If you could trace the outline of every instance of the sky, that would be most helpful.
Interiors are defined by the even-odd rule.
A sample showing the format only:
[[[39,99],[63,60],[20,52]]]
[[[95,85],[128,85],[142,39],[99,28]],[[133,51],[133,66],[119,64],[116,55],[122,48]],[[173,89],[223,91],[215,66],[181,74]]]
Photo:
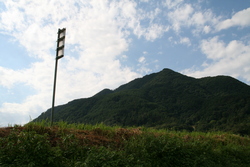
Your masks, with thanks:
[[[168,68],[185,75],[197,78],[221,75],[231,76],[249,85],[250,81],[250,0],[136,0],[11,0],[0,0],[0,127],[18,124],[24,124],[37,117],[51,107],[54,76],[57,35],[58,28],[66,28],[66,35],[64,57],[58,61],[58,67],[55,105],[61,105],[78,98],[87,98],[92,96],[105,88],[114,89],[134,79]]]

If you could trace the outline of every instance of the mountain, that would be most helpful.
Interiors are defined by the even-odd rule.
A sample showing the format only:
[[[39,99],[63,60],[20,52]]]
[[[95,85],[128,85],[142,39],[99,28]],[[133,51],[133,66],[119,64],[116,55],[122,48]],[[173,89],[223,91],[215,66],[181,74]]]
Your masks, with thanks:
[[[54,120],[58,122],[62,120],[71,123],[83,123],[94,124],[102,122],[108,125],[133,126],[142,126],[158,128],[166,128],[176,130],[201,131],[230,131],[234,133],[238,133],[243,135],[250,134],[250,86],[243,83],[229,76],[224,76],[208,77],[197,79],[180,74],[169,69],[163,69],[162,71],[155,73],[136,79],[113,90],[105,89],[98,93],[92,97],[74,100],[64,105],[55,107]],[[50,119],[50,108],[33,121]]]

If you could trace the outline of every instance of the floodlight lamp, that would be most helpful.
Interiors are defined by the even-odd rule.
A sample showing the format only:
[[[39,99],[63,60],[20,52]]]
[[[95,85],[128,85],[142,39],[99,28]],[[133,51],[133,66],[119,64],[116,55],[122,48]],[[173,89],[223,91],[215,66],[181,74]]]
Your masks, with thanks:
[[[65,38],[66,34],[66,28],[62,28],[64,29],[59,29],[58,32],[57,48],[57,59],[59,59],[63,57],[64,53]]]

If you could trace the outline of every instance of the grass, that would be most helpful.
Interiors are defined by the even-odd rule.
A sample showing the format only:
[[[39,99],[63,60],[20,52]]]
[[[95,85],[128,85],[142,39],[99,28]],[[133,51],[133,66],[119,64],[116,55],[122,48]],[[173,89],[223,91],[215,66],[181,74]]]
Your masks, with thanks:
[[[220,132],[205,133],[199,132],[169,131],[163,129],[159,130],[151,128],[139,127],[133,127],[123,128],[118,126],[112,127],[101,124],[94,125],[76,124],[68,124],[64,122],[58,122],[50,127],[48,122],[44,121],[42,122],[30,123],[26,125],[22,126],[15,125],[11,127],[4,128],[0,128],[0,166],[12,167],[17,166],[45,166],[76,167],[86,166],[90,167],[105,166],[119,166],[123,167],[138,166],[147,167],[176,166],[198,166],[250,166],[250,138],[228,133]]]

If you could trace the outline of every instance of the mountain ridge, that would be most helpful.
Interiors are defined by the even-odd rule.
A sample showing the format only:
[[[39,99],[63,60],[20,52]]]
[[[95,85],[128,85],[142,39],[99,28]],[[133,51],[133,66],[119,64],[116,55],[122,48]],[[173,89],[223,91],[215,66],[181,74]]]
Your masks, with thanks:
[[[112,90],[108,89],[104,89],[93,96],[88,98],[76,99],[66,104],[56,107],[54,117],[56,122],[62,120],[71,123],[87,123],[94,124],[102,122],[108,125],[135,126],[143,126],[159,128],[165,128],[179,130],[186,130],[191,131],[195,130],[202,131],[218,130],[223,131],[231,131],[235,133],[246,134],[250,134],[250,124],[248,123],[250,119],[250,86],[247,85],[231,77],[226,76],[206,77],[198,79],[181,74],[169,69],[163,69],[162,71],[144,76],[144,77],[135,79]],[[35,121],[46,119],[50,119],[50,109],[41,114]]]

